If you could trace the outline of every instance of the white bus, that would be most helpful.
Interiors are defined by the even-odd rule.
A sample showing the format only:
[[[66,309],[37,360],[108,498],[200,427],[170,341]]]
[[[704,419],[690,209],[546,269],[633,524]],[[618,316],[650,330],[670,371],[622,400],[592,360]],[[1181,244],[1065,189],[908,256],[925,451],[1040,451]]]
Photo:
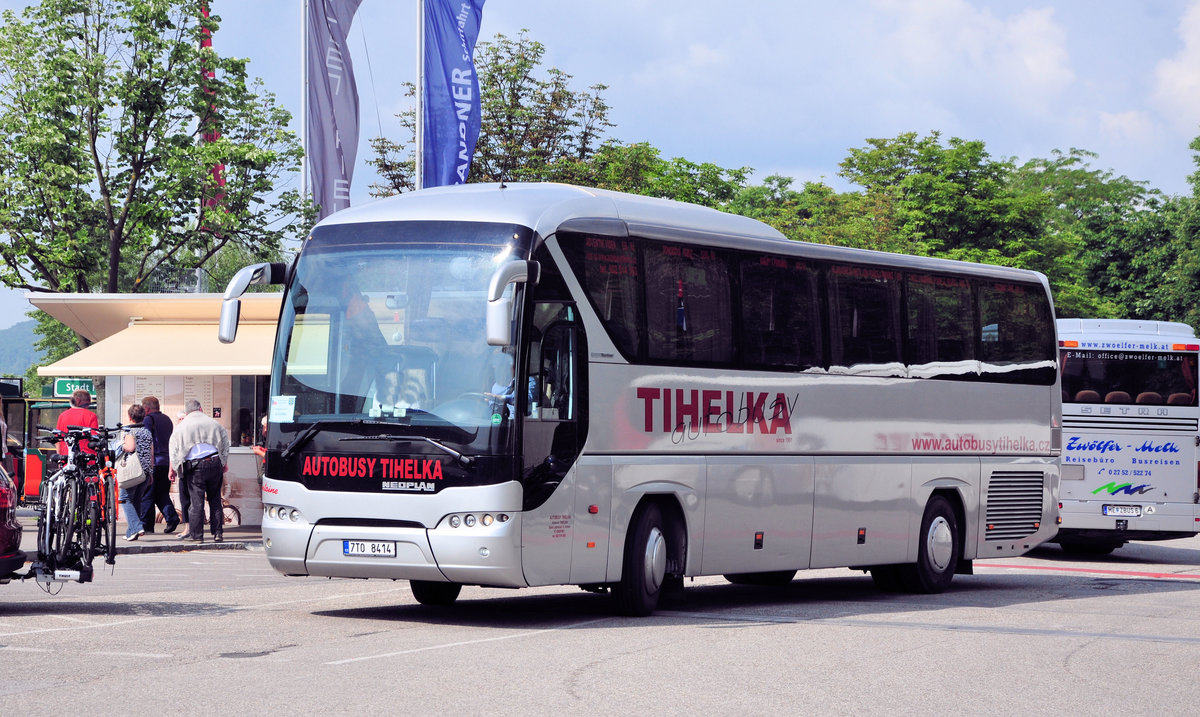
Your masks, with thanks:
[[[1160,540],[1194,536],[1198,531],[1200,488],[1198,458],[1200,411],[1197,400],[1199,341],[1190,327],[1182,323],[1128,320],[1058,319],[1061,362],[1064,442],[1061,494],[1061,527],[1057,540],[1065,550],[1105,555],[1130,540]]]
[[[685,576],[724,575],[734,582],[787,582],[799,569],[842,566],[870,571],[881,588],[937,592],[977,557],[1016,556],[1053,537],[1056,532],[1060,402],[1052,305],[1045,277],[1029,271],[797,243],[755,220],[686,204],[564,185],[510,184],[428,189],[338,212],[316,225],[294,264],[248,266],[230,284],[222,314],[221,339],[233,340],[240,294],[252,283],[286,283],[272,373],[265,477],[263,538],[269,563],[285,575],[407,579],[418,602],[449,605],[464,585],[512,587],[569,584],[612,593],[620,612],[650,614],[664,590],[681,590]]]

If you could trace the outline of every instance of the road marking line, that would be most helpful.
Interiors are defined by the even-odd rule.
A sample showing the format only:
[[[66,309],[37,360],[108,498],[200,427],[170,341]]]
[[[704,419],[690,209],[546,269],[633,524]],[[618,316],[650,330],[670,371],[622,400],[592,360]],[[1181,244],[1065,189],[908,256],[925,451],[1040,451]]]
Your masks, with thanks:
[[[408,592],[407,588],[388,588],[390,589],[346,594],[339,594],[326,596],[283,601],[255,605],[239,606],[231,606],[230,609],[235,610],[250,610],[275,607],[284,605],[332,600],[337,600],[349,598],[383,594],[393,592]]]
[[[864,628],[882,628],[1025,636],[1036,637],[1056,637],[1118,640],[1136,642],[1153,642],[1200,645],[1200,637],[1144,634],[1123,634],[1119,633],[1018,627],[1006,626],[916,622],[907,622],[895,620],[879,620],[859,618],[827,618],[795,616],[751,615],[733,615],[718,613],[659,610],[654,614],[658,616],[729,622],[831,625]]]
[[[165,617],[178,617],[176,616],[155,616],[151,617],[143,617],[106,623],[96,623],[53,628],[45,628],[18,632],[0,633],[0,637],[6,637],[74,630],[98,628],[104,628],[153,620],[163,619]]]
[[[573,629],[610,620],[613,618],[606,617],[559,627],[536,630],[488,638],[433,645],[382,654],[358,657],[323,663],[327,665],[340,665],[363,661],[406,655],[428,651],[466,646],[532,636],[540,634]]]
[[[1019,564],[1003,564],[975,563],[975,567],[1003,569],[1013,569],[1036,570],[1066,572],[1091,573],[1096,574],[1167,579],[1200,580],[1200,575],[1196,574],[1164,573],[1103,569],[1057,566],[1046,566]]]

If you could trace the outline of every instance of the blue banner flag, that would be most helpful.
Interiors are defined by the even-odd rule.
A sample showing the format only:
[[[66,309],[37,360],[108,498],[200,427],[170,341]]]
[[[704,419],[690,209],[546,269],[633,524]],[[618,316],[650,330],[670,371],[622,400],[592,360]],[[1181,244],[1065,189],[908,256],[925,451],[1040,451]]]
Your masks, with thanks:
[[[426,4],[424,35],[424,101],[422,167],[422,187],[431,187],[465,183],[469,174],[471,161],[480,129],[481,115],[478,80],[474,70],[473,53],[478,36],[484,0],[423,0]]]
[[[321,218],[350,205],[350,188],[357,151],[359,127],[358,95],[346,38],[361,0],[308,0],[307,67],[307,154],[314,202],[320,206],[319,214]]]

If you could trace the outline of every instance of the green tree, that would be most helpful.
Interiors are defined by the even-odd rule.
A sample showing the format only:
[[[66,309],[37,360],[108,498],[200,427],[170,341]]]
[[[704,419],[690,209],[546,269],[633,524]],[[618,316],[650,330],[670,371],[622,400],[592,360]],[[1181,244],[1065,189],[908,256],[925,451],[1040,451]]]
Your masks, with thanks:
[[[1054,160],[1035,160],[1018,171],[1014,161],[992,159],[982,142],[952,138],[944,144],[937,131],[924,138],[908,132],[894,139],[870,139],[866,148],[852,149],[839,174],[864,188],[869,207],[879,207],[894,233],[887,248],[894,251],[1025,268],[1043,272],[1050,281],[1060,315],[1108,315],[1115,306],[1088,283],[1087,237],[1081,217],[1098,218],[1103,202],[1087,200],[1080,186],[1107,198],[1110,207],[1127,207],[1129,198],[1143,191],[1138,184],[1079,167],[1087,153],[1057,154]]]
[[[258,83],[247,81],[246,60],[223,58],[200,44],[204,30],[216,31],[220,18],[201,19],[198,4],[184,0],[45,0],[24,10],[22,18],[5,11],[0,29],[0,132],[9,139],[0,150],[0,281],[12,287],[81,292],[137,291],[159,271],[198,268],[227,247],[237,246],[255,256],[274,257],[286,237],[298,237],[312,216],[296,191],[274,192],[282,175],[297,170],[302,149],[286,127],[290,117]],[[224,164],[221,185],[212,168]]]
[[[287,125],[291,117],[257,81],[248,81],[245,60],[221,57],[200,44],[204,33],[218,30],[219,17],[201,18],[199,4],[185,0],[44,0],[25,9],[21,17],[6,10],[0,30],[0,133],[8,139],[0,148],[0,282],[15,288],[75,292],[135,292],[172,286],[181,273],[192,273],[226,251],[261,260],[278,257],[284,239],[299,238],[316,216],[296,190],[277,191],[281,178],[298,170],[302,149]],[[39,311],[37,331],[50,362],[69,354],[88,343]]]
[[[1146,284],[1147,289],[1156,288],[1153,318],[1186,322],[1196,328],[1200,328],[1200,136],[1189,144],[1197,171],[1188,177],[1192,187],[1192,195],[1172,197],[1164,201],[1161,212],[1163,222],[1169,230],[1169,248],[1156,266],[1151,269],[1151,278]]]
[[[481,42],[476,46],[475,63],[480,86],[481,126],[469,177],[470,182],[527,181],[564,181],[578,172],[577,162],[589,159],[603,141],[605,132],[613,126],[608,119],[608,106],[602,95],[607,86],[596,84],[584,91],[571,90],[572,75],[553,67],[540,74],[545,47],[522,31],[514,39],[498,33],[494,40]],[[371,187],[373,196],[385,196],[415,189],[413,147],[415,108],[397,114],[407,139],[393,140],[380,137],[371,140],[374,157],[369,160],[382,179]],[[416,88],[407,82],[406,93],[412,97]]]
[[[729,169],[679,158],[663,159],[658,149],[646,143],[624,144],[606,135],[612,127],[601,83],[584,90],[571,89],[572,75],[557,68],[542,69],[545,47],[522,31],[514,39],[498,33],[494,40],[477,44],[475,62],[480,84],[481,126],[468,182],[533,181],[554,181],[642,194],[724,208],[746,184],[750,168]],[[395,140],[381,137],[370,140],[374,155],[370,160],[382,180],[372,185],[372,196],[386,196],[415,189],[413,146],[415,108],[397,114],[405,137]],[[406,91],[411,97],[415,88],[409,83]]]

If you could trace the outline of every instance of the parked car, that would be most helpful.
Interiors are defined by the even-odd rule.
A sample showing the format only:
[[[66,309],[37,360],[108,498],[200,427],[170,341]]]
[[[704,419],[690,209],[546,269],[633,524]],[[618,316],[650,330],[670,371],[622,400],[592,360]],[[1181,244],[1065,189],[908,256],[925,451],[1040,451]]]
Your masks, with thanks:
[[[22,535],[22,529],[16,515],[18,500],[18,493],[14,483],[6,471],[0,468],[0,583],[5,583],[25,566],[27,558],[25,553],[20,550]]]

